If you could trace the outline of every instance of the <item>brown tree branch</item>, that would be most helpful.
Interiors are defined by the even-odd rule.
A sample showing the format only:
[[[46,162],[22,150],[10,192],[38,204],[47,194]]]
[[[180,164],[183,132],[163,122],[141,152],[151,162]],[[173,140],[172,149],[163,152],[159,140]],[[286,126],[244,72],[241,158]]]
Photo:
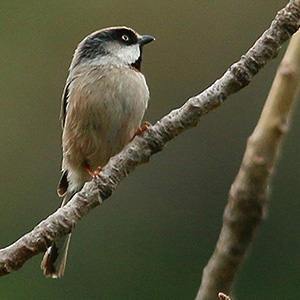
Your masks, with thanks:
[[[300,30],[292,38],[285,55],[279,67],[259,121],[253,133],[248,140],[247,146],[239,172],[230,190],[228,203],[224,211],[223,226],[214,252],[203,273],[202,282],[196,300],[214,300],[220,290],[229,293],[237,270],[243,260],[250,243],[252,241],[255,228],[262,222],[269,192],[269,186],[276,164],[283,139],[288,129],[292,109],[298,95],[300,82]]]
[[[142,163],[148,162],[152,155],[162,150],[166,143],[185,130],[197,124],[201,117],[222,104],[228,96],[238,91],[249,84],[253,77],[268,61],[276,56],[282,44],[299,28],[300,10],[300,0],[291,0],[286,7],[279,12],[269,28],[240,60],[229,68],[221,78],[200,94],[189,99],[181,108],[174,110],[152,126],[140,136],[136,137],[123,151],[113,158],[109,162],[103,169],[100,177],[93,181],[85,184],[82,190],[74,196],[68,204],[54,213],[39,224],[31,231],[9,246],[0,250],[0,277],[20,268],[23,264],[33,256],[43,251],[58,238],[70,232],[77,222],[92,209],[99,205],[111,195],[121,181],[137,166]]]

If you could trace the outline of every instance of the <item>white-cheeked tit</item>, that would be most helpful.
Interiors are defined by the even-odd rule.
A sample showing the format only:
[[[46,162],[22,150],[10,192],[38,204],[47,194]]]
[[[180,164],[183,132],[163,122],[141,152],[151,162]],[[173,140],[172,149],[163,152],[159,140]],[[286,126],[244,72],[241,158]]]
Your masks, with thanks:
[[[141,72],[142,47],[155,39],[151,36],[138,34],[133,30],[127,27],[112,27],[97,31],[89,35],[81,41],[76,49],[69,69],[69,73],[62,98],[61,112],[60,116],[63,130],[62,137],[62,150],[63,154],[62,167],[62,175],[58,187],[58,194],[64,197],[62,205],[68,202],[71,198],[85,183],[93,178],[109,160],[113,156],[120,152],[140,130],[141,123],[149,101],[149,90],[144,76]],[[64,273],[71,233],[58,240],[47,249],[41,264],[45,276],[54,278],[61,277]]]

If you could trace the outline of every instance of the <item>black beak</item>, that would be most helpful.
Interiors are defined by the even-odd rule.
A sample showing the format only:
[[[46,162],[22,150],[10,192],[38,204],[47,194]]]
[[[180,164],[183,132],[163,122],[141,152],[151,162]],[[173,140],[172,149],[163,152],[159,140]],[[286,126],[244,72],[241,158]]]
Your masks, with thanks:
[[[139,45],[142,46],[147,44],[155,40],[155,38],[149,35],[144,35],[140,36],[140,37],[138,41]]]

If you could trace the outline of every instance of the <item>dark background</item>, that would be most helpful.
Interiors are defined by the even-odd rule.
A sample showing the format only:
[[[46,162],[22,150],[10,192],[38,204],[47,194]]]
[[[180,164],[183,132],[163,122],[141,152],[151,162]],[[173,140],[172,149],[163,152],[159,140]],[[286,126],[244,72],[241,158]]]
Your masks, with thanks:
[[[8,245],[30,230],[59,206],[60,200],[56,195],[56,187],[60,174],[61,152],[61,129],[58,119],[61,97],[73,51],[79,41],[94,30],[114,25],[128,25],[140,33],[156,36],[156,41],[145,48],[143,67],[151,92],[151,102],[145,119],[153,123],[174,108],[181,106],[187,98],[198,93],[223,74],[228,66],[239,59],[269,25],[278,10],[286,4],[288,0],[216,1],[63,1],[23,1],[11,0],[0,3],[0,122],[0,163],[1,167],[0,184],[0,247]],[[73,235],[65,278],[58,280],[45,279],[39,267],[42,255],[37,256],[26,263],[22,269],[0,279],[0,299],[193,299],[199,287],[203,268],[212,254],[220,229],[223,211],[230,186],[238,171],[248,137],[254,129],[284,49],[279,57],[268,64],[246,89],[229,98],[224,105],[203,118],[197,127],[181,135],[167,146],[164,151],[152,157],[149,164],[138,167],[119,187],[112,197],[78,224]],[[266,221],[260,229],[236,283],[236,295],[241,299],[298,299],[300,294],[299,199],[300,195],[299,122],[300,113],[298,108],[285,143],[273,182],[269,209]]]

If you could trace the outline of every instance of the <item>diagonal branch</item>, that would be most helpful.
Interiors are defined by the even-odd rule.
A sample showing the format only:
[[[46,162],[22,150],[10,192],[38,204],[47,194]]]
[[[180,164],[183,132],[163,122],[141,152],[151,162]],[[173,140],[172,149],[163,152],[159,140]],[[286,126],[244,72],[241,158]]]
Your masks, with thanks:
[[[270,182],[275,169],[284,136],[287,132],[293,106],[296,101],[300,84],[300,30],[293,37],[278,70],[258,123],[253,133],[248,140],[247,146],[239,172],[230,190],[228,202],[224,212],[222,229],[214,252],[203,272],[202,282],[196,299],[206,300],[215,299],[217,294],[220,290],[229,293],[238,268],[242,262],[253,237],[254,232],[258,225],[263,221],[264,213],[266,209]]]
[[[221,105],[228,96],[238,91],[249,84],[252,79],[267,62],[276,56],[282,44],[299,28],[300,10],[300,0],[291,0],[286,7],[279,12],[269,28],[240,60],[229,68],[221,78],[200,94],[189,99],[181,108],[174,110],[164,117],[140,136],[136,137],[122,152],[117,155],[104,167],[100,177],[93,181],[86,183],[81,191],[75,195],[67,205],[61,208],[39,224],[31,231],[9,246],[0,250],[0,276],[8,274],[14,270],[21,268],[23,264],[33,256],[43,251],[58,238],[70,232],[77,222],[92,209],[99,205],[111,195],[121,181],[138,165],[149,161],[152,155],[162,150],[165,144],[187,129],[196,125],[202,116]]]

